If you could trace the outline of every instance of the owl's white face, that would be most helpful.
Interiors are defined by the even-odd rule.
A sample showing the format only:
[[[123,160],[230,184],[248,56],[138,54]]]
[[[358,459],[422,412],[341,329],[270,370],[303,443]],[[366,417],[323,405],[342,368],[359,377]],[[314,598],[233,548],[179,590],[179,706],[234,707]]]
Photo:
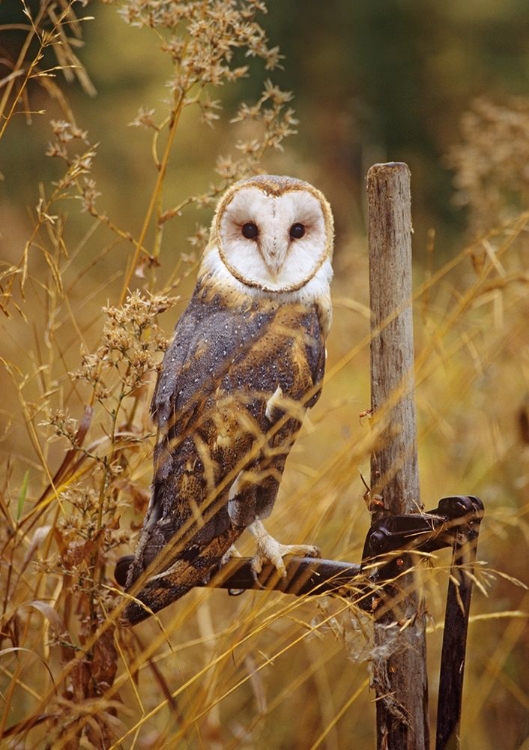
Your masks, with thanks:
[[[328,267],[325,274],[328,283],[330,276],[330,257],[332,250],[332,216],[323,196],[306,183],[288,178],[257,177],[236,183],[220,203],[213,229],[211,248],[231,276],[247,287],[270,293],[293,292],[300,290],[316,276],[325,263]]]
[[[299,289],[315,274],[327,256],[327,243],[324,218],[320,202],[310,193],[298,189],[278,196],[268,195],[258,187],[243,187],[233,197],[220,218],[219,232],[221,257],[235,277],[247,284],[271,291],[282,291]]]

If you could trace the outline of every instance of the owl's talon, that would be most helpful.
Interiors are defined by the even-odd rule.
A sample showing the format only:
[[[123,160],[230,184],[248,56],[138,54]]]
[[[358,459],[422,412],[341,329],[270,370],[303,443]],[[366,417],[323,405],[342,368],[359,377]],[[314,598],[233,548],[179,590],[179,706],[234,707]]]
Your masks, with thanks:
[[[263,524],[259,521],[256,521],[247,528],[255,536],[257,543],[257,550],[251,562],[251,567],[254,578],[258,582],[258,576],[266,564],[270,564],[274,566],[279,574],[282,578],[286,577],[287,573],[285,564],[283,558],[287,555],[294,555],[306,557],[320,557],[321,555],[319,548],[313,545],[285,545],[280,543],[269,534],[264,528]]]

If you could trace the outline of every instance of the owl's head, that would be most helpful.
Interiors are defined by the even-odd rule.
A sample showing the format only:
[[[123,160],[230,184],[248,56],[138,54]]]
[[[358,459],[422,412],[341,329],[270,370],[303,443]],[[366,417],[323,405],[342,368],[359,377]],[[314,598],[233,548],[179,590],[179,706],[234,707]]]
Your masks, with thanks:
[[[210,240],[205,258],[205,265],[211,269],[212,260],[218,272],[220,266],[226,279],[225,272],[249,289],[256,289],[269,294],[295,292],[304,288],[314,280],[328,286],[332,273],[330,264],[333,244],[333,220],[330,207],[322,193],[306,182],[289,177],[275,176],[256,176],[236,182],[220,200],[213,222]]]

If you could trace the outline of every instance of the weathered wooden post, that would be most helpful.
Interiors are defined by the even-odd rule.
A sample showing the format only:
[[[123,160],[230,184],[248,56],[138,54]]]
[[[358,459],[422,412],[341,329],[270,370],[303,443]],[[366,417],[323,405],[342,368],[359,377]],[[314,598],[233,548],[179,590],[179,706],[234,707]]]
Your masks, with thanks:
[[[369,224],[370,291],[372,318],[371,371],[373,421],[382,428],[382,434],[371,461],[371,487],[373,520],[386,516],[420,511],[420,494],[418,470],[414,394],[414,361],[412,303],[410,171],[405,163],[375,164],[368,172],[367,181]],[[423,616],[412,570],[403,573],[392,590],[399,593],[398,599],[376,620],[372,680],[376,694],[377,750],[427,750],[429,743],[427,708],[426,642]]]

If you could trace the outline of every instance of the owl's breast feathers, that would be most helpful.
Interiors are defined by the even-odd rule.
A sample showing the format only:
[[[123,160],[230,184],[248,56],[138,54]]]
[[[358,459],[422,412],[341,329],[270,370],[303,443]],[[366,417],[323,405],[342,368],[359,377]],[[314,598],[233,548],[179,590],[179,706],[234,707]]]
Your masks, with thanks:
[[[149,580],[137,597],[156,612],[207,576],[248,524],[271,513],[288,453],[298,433],[305,410],[319,399],[325,361],[324,332],[316,304],[288,303],[224,293],[206,281],[198,284],[192,299],[176,327],[174,339],[166,353],[151,407],[158,429],[152,499],[144,523],[134,562],[129,571],[127,589],[148,569]],[[147,615],[140,605],[130,602],[124,618],[134,623]]]

